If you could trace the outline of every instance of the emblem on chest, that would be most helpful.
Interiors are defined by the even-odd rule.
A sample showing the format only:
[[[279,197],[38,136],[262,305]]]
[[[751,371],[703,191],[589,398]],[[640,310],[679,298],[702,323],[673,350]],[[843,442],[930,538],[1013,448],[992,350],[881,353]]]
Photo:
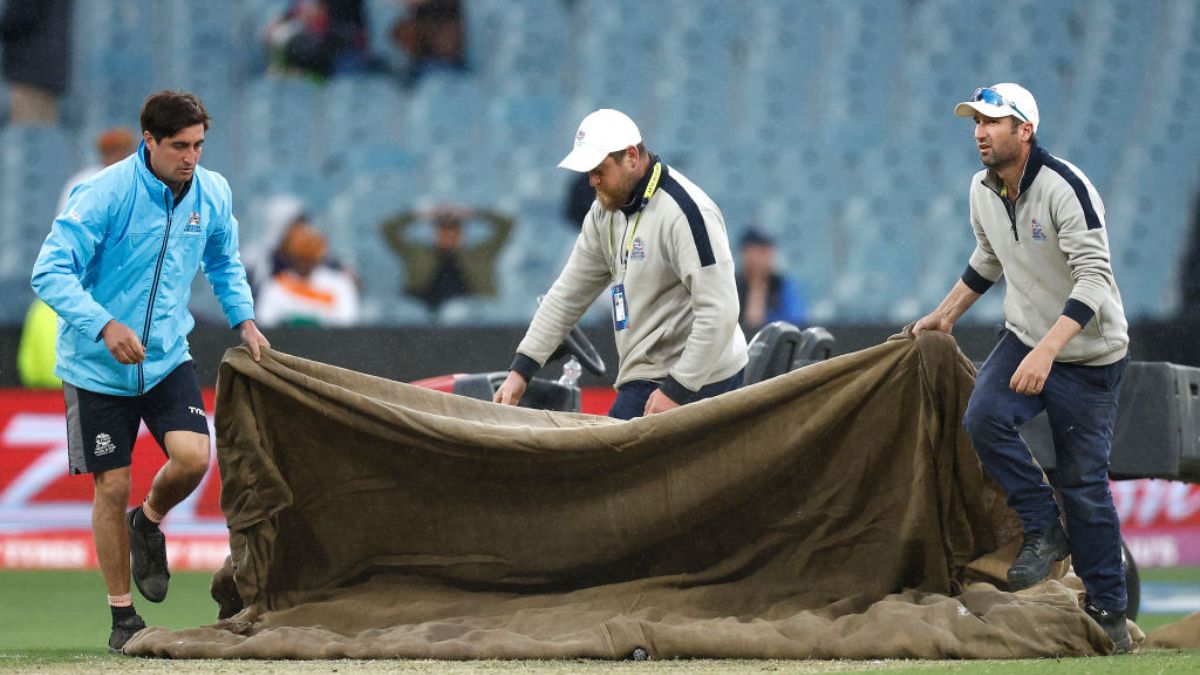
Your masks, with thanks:
[[[198,212],[192,211],[185,226],[184,231],[185,234],[198,234],[202,232],[200,221],[200,216]]]
[[[630,261],[641,261],[645,260],[646,254],[646,246],[644,240],[640,237],[636,237],[632,243],[630,254]]]
[[[1033,218],[1031,223],[1032,237],[1034,240],[1041,241],[1045,241],[1047,237],[1041,224],[1037,218]]]

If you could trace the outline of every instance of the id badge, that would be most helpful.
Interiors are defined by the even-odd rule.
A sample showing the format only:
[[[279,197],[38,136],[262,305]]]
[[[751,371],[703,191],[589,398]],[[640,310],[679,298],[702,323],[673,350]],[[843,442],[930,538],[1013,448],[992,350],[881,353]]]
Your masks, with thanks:
[[[618,331],[623,330],[627,327],[627,308],[625,298],[625,293],[623,284],[613,285],[612,294],[614,329]]]

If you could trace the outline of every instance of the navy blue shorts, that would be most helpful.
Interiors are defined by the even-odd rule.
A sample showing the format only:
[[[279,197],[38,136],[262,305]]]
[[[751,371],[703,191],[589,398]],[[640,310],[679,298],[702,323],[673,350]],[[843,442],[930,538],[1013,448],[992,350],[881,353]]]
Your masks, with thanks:
[[[619,419],[628,420],[643,416],[645,406],[652,393],[660,388],[661,382],[649,380],[632,380],[622,385],[618,390],[618,394],[607,415]],[[712,397],[741,388],[744,376],[744,368],[734,375],[723,380],[705,385],[698,391],[694,401]]]
[[[98,473],[129,466],[140,423],[144,421],[165,454],[165,435],[171,431],[190,431],[208,435],[208,424],[200,388],[195,375],[195,363],[189,360],[176,367],[165,379],[141,396],[118,396],[92,392],[64,383],[63,389],[67,412],[69,468],[71,474]]]

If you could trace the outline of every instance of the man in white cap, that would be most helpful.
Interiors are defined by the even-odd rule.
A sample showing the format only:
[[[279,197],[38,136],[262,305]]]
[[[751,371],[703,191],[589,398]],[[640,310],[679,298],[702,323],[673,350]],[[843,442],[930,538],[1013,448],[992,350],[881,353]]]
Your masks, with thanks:
[[[737,322],[739,308],[732,257],[723,216],[717,206],[701,189],[647,150],[637,126],[625,113],[605,108],[585,116],[575,136],[574,148],[558,166],[587,174],[597,197],[583,222],[582,229],[567,264],[541,304],[519,346],[508,377],[495,393],[494,402],[516,406],[530,380],[593,301],[608,287],[620,366],[616,381],[618,395],[608,415],[623,419],[660,412],[740,387],[747,358],[746,340]]]
[[[1087,591],[1085,610],[1113,640],[1117,653],[1133,649],[1124,614],[1127,602],[1118,517],[1109,491],[1107,471],[1120,382],[1128,360],[1127,323],[1111,267],[1104,207],[1097,190],[1077,167],[1048,153],[1037,144],[1038,109],[1032,94],[1017,84],[1003,83],[977,89],[969,101],[957,104],[954,114],[975,119],[975,142],[985,168],[974,176],[970,189],[970,219],[978,243],[961,278],[939,306],[912,326],[914,335],[926,330],[950,332],[956,320],[1002,275],[1006,276],[1005,331],[979,372],[963,423],[986,470],[1004,489],[1024,528],[1024,541],[1007,575],[1011,590],[1029,587],[1047,577],[1054,562],[1070,555]],[[1056,468],[1051,479],[1061,494],[1066,523],[1065,531],[1051,485],[1043,483],[1042,472],[1018,432],[1020,425],[1046,410],[1055,442]]]

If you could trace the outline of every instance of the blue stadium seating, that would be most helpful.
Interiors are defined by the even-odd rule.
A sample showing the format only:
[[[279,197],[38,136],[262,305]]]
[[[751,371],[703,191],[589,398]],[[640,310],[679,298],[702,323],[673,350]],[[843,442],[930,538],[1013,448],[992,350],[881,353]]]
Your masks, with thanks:
[[[33,263],[55,217],[59,195],[67,178],[67,164],[60,159],[71,156],[69,136],[60,129],[53,127],[31,127],[9,126],[0,130],[0,216],[0,283],[6,283],[5,288],[22,290],[0,304],[0,322],[21,322],[31,297],[27,291]]]
[[[968,120],[955,119],[950,110],[976,86],[1007,80],[1026,84],[1040,101],[1042,145],[1085,170],[1105,199],[1116,275],[1131,318],[1163,318],[1177,311],[1180,260],[1200,180],[1200,137],[1192,94],[1200,84],[1200,4],[1189,0],[1015,0],[1002,6],[946,0],[757,0],[740,4],[719,0],[465,0],[469,70],[464,73],[430,73],[407,88],[393,72],[315,81],[267,76],[261,28],[287,4],[282,0],[91,0],[75,3],[73,84],[63,104],[63,127],[51,130],[3,128],[0,135],[0,287],[24,285],[63,180],[91,157],[94,134],[113,124],[133,125],[143,96],[165,86],[199,92],[214,117],[203,162],[231,178],[246,241],[258,234],[260,206],[272,193],[301,193],[331,237],[335,253],[359,267],[368,321],[384,323],[524,322],[562,264],[577,231],[560,216],[568,173],[556,168],[581,117],[597,107],[618,107],[635,117],[650,147],[715,197],[734,241],[753,223],[777,238],[780,262],[805,286],[814,321],[906,321],[937,302],[961,271],[974,244],[967,222],[967,180],[979,167]],[[379,220],[393,212],[440,200],[503,208],[517,214],[519,225],[500,261],[500,294],[496,299],[455,301],[435,315],[399,295],[400,264],[377,236]],[[405,8],[392,0],[367,0],[368,34],[373,48],[393,71],[403,70],[407,58],[391,43],[390,28]],[[991,292],[968,319],[998,321],[1001,293]],[[25,298],[0,311],[0,321],[14,321]]]
[[[416,206],[418,197],[423,194],[422,172],[414,166],[411,170],[381,170],[365,173],[355,178],[348,187],[332,198],[326,211],[317,217],[317,223],[329,236],[331,252],[356,269],[364,283],[362,294],[364,319],[369,321],[388,322],[417,319],[424,320],[426,316],[415,312],[405,303],[396,304],[396,299],[402,297],[402,264],[383,238],[380,226],[387,218]]]
[[[319,168],[336,188],[342,188],[358,173],[411,166],[417,161],[414,151],[404,144],[404,123],[408,110],[408,98],[395,77],[386,75],[349,75],[332,80],[322,92],[324,118],[322,125]]]

